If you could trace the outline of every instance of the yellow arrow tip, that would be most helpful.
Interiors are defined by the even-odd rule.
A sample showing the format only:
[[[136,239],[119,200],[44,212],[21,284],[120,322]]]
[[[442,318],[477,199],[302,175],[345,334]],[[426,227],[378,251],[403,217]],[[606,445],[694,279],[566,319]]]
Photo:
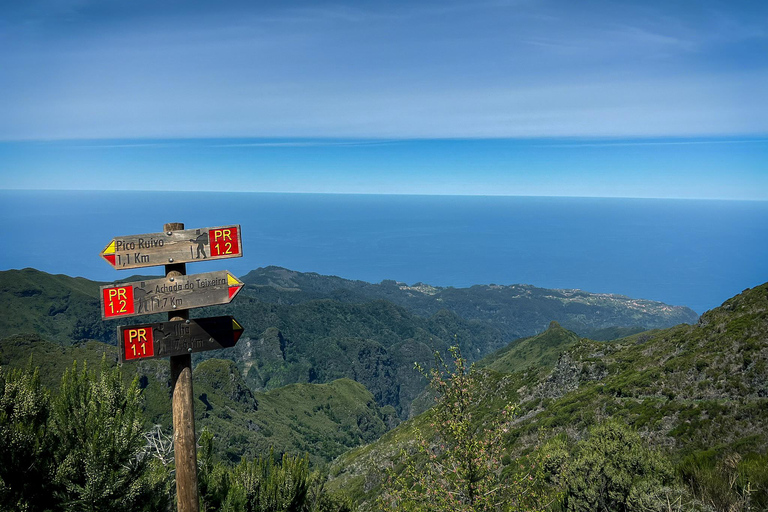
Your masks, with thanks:
[[[236,331],[244,330],[242,326],[233,318],[232,320],[233,330]]]
[[[227,273],[227,278],[228,286],[241,286],[242,284],[239,280],[229,273]]]
[[[114,254],[115,252],[115,242],[113,239],[108,246],[104,249],[103,254]]]

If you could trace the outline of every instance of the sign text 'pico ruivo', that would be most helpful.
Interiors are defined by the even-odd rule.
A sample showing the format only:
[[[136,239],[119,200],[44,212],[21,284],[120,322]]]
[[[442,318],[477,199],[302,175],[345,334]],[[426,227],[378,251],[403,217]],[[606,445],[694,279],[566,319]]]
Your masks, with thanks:
[[[131,269],[177,263],[184,263],[238,257],[242,256],[241,230],[239,224],[230,226],[192,229],[116,237],[99,254],[116,269]]]

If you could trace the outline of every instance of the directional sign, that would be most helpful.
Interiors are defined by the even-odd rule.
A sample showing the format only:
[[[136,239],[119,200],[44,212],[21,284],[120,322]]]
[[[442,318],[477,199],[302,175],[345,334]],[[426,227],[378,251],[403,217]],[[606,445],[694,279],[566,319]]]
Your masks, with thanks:
[[[241,230],[239,225],[193,229],[116,237],[99,254],[116,269],[132,269],[153,266],[230,258],[242,256]]]
[[[227,271],[219,271],[206,273],[162,278],[126,283],[102,286],[100,295],[102,319],[107,319],[140,315],[186,309],[229,303],[245,284]]]
[[[232,315],[183,321],[162,322],[129,326],[121,326],[117,327],[119,355],[121,362],[137,359],[157,358],[232,347],[236,344],[243,332],[243,328]]]

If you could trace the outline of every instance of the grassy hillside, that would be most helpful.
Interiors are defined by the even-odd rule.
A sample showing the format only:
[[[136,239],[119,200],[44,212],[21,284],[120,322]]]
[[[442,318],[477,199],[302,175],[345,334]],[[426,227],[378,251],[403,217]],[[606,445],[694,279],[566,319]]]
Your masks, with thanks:
[[[114,325],[110,323],[101,323],[98,307],[98,294],[100,283],[81,278],[73,278],[62,275],[51,275],[32,269],[0,271],[0,302],[2,309],[0,316],[0,336],[22,333],[37,334],[49,339],[66,342],[88,339],[107,341],[110,336],[114,336]]]
[[[397,421],[393,407],[380,409],[369,391],[362,385],[349,379],[336,380],[326,384],[294,384],[264,393],[253,393],[246,386],[233,362],[224,360],[210,359],[199,364],[195,370],[195,410],[198,427],[208,427],[225,441],[220,448],[222,458],[238,463],[242,456],[253,457],[267,453],[273,448],[276,453],[308,453],[311,461],[317,464],[329,461],[350,448],[374,441],[388,429],[388,422]]]
[[[411,401],[423,390],[425,383],[413,369],[414,361],[428,362],[435,350],[444,351],[449,345],[457,343],[474,359],[505,345],[499,332],[481,323],[468,321],[448,311],[441,311],[429,318],[423,318],[389,302],[378,300],[361,304],[336,302],[331,300],[315,300],[295,305],[268,304],[246,296],[239,299],[235,305],[217,311],[234,313],[247,329],[245,336],[232,351],[222,351],[212,356],[232,359],[237,363],[247,382],[254,390],[273,389],[292,383],[307,382],[327,382],[340,378],[350,378],[365,385],[380,404],[394,406],[402,416],[407,417]]]
[[[535,336],[518,340],[487,356],[477,363],[479,367],[484,367],[502,373],[511,373],[523,370],[530,366],[552,366],[557,360],[561,352],[578,342],[580,336],[560,326],[557,322],[553,321],[545,332]]]
[[[768,453],[768,283],[746,291],[704,315],[698,325],[684,325],[636,334],[613,342],[599,342],[575,337],[555,325],[538,340],[549,340],[551,350],[540,350],[530,343],[514,344],[483,361],[480,396],[484,398],[476,404],[475,415],[478,428],[510,401],[520,405],[515,426],[506,439],[509,455],[526,453],[545,440],[564,435],[572,444],[583,438],[589,427],[613,417],[637,430],[649,445],[662,449],[676,467],[680,478],[699,482],[709,479],[715,485],[729,467],[743,480],[749,477],[755,500],[768,500],[768,472],[763,471]],[[416,429],[429,437],[435,432],[429,420],[434,411],[429,411],[397,427],[373,444],[350,451],[337,460],[332,468],[335,486],[354,489],[364,502],[379,493],[384,467],[392,466],[403,449],[413,449]]]
[[[91,368],[98,368],[104,357],[110,366],[117,364],[117,352],[115,347],[97,341],[85,342],[81,344],[64,346],[44,339],[35,334],[20,334],[0,339],[0,366],[23,367],[31,361],[34,367],[39,367],[42,384],[49,388],[54,389],[58,387],[61,376],[65,370],[71,367],[73,361],[77,360],[81,365],[85,363]]]
[[[700,324],[644,333],[606,344],[584,340],[562,355],[552,372],[540,382],[521,391],[527,412],[538,411],[534,419],[521,423],[522,430],[532,430],[541,425],[550,427],[583,426],[594,421],[596,414],[618,415],[659,443],[669,446],[677,453],[683,454],[716,446],[741,446],[760,451],[768,447],[768,358],[768,283],[744,292],[702,316]],[[576,403],[581,412],[578,418],[573,415]]]
[[[64,275],[53,275],[29,268],[21,270],[0,271],[0,338],[16,334],[36,334],[46,339],[65,344],[70,344],[90,340],[95,340],[114,344],[116,327],[127,322],[116,320],[102,321],[99,307],[99,287],[107,283],[93,281],[80,277],[74,278]],[[156,321],[164,319],[165,315],[156,314],[142,317],[142,321]],[[122,281],[139,280],[142,276],[129,276]]]

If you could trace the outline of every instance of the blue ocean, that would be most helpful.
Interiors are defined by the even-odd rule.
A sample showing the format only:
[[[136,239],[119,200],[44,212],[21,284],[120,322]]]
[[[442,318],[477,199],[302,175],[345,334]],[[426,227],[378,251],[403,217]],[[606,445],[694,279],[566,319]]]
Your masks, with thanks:
[[[270,265],[373,282],[389,279],[410,283],[422,282],[440,286],[466,287],[475,284],[528,284],[551,288],[576,288],[592,292],[613,293],[687,306],[701,314],[745,289],[768,281],[768,202],[732,201],[526,197],[418,196],[188,192],[142,192],[0,191],[1,269],[33,267],[47,272],[110,281],[130,276],[115,270],[98,255],[114,236],[159,232],[166,222],[183,222],[187,228],[241,224],[244,257],[188,266],[189,273],[227,269],[240,276],[257,267]],[[162,271],[149,269],[145,274],[158,274]]]

